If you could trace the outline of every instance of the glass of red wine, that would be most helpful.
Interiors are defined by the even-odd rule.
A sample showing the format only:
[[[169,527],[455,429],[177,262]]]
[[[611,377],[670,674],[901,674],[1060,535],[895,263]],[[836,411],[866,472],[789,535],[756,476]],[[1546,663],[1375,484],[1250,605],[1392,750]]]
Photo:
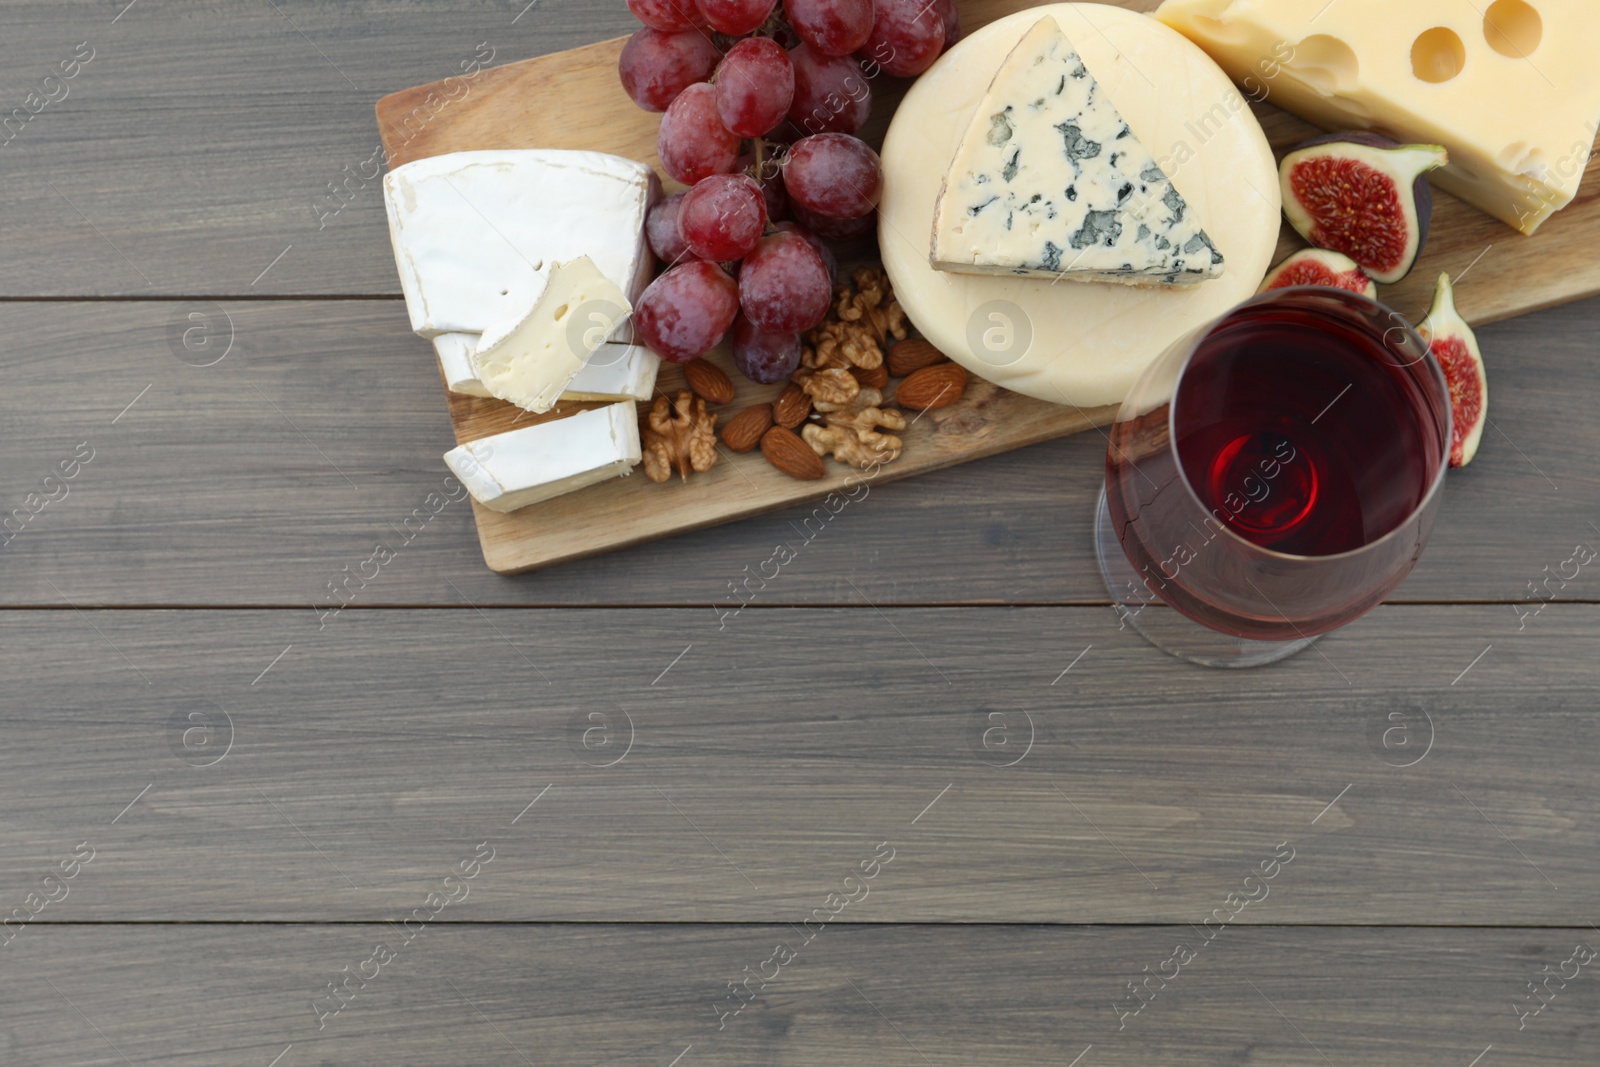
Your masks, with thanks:
[[[1260,295],[1176,342],[1153,364],[1126,400],[1110,433],[1106,484],[1099,502],[1097,548],[1100,565],[1121,621],[1173,655],[1209,666],[1246,667],[1272,662],[1307,647],[1317,636],[1353,621],[1380,603],[1411,572],[1432,531],[1447,467],[1452,418],[1448,385],[1429,349],[1400,315],[1360,294],[1324,287],[1293,287]]]

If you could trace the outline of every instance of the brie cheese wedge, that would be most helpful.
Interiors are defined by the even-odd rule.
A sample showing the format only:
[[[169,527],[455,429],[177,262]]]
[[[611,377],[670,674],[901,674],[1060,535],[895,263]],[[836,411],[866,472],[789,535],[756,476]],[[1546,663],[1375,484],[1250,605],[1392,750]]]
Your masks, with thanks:
[[[592,401],[651,400],[662,360],[645,345],[608,342],[596,349],[561,394],[561,399],[571,401]],[[446,386],[451,392],[480,397],[491,397],[490,392],[478,378],[473,359],[480,337],[470,334],[443,334],[433,340]]]
[[[433,343],[447,389],[452,392],[481,397],[490,397],[490,393],[478,378],[473,358],[479,339],[478,334],[448,333],[435,337]]]
[[[553,406],[590,356],[614,330],[617,322],[632,311],[622,290],[601,273],[591,259],[584,257],[552,266],[544,289],[525,311],[512,320],[489,327],[480,339],[473,361],[479,382],[493,396],[535,413],[543,413]]]
[[[445,454],[444,461],[475,500],[491,510],[505,513],[626,474],[641,461],[641,445],[635,403],[625,402],[522,428],[464,444]]]
[[[454,153],[417,160],[391,171],[384,179],[385,202],[398,271],[413,330],[430,339],[446,333],[480,333],[528,308],[544,288],[551,264],[587,256],[633,302],[649,283],[655,262],[643,236],[646,213],[660,195],[660,183],[647,165],[602,153],[550,150],[498,150]],[[623,324],[611,339],[632,340],[631,326]]]

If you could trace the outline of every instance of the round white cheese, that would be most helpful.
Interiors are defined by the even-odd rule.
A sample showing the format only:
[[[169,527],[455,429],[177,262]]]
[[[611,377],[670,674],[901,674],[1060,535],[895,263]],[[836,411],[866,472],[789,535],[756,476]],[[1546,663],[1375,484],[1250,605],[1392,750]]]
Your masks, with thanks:
[[[1151,361],[1177,339],[1253,295],[1270,265],[1280,230],[1281,199],[1275,158],[1247,101],[1217,65],[1185,37],[1150,17],[1105,4],[1064,3],[1030,8],[974,32],[938,61],[910,90],[894,118],[883,148],[885,183],[879,229],[881,254],[899,300],[912,321],[935,346],[974,373],[1003,387],[1048,401],[1087,407],[1119,403]],[[1143,288],[1065,280],[963,274],[935,270],[930,263],[931,233],[939,191],[967,126],[1005,57],[1043,16],[1054,18],[1122,115],[1195,212],[1227,261],[1223,277],[1187,288]]]

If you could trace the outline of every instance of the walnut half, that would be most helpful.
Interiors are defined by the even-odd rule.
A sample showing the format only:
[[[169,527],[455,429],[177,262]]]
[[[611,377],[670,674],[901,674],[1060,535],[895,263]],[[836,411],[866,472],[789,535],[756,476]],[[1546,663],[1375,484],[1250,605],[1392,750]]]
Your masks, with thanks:
[[[901,411],[880,407],[884,397],[879,389],[863,387],[851,404],[838,406],[817,416],[819,422],[802,428],[802,436],[818,455],[828,456],[861,469],[894,461],[902,454],[903,440],[881,430],[903,432],[908,425]]]
[[[673,402],[665,394],[657,397],[641,428],[642,458],[646,476],[655,483],[667,482],[675,469],[685,481],[691,470],[704,473],[714,467],[718,457],[715,434],[716,416],[707,412],[705,402],[686,390],[680,390]]]

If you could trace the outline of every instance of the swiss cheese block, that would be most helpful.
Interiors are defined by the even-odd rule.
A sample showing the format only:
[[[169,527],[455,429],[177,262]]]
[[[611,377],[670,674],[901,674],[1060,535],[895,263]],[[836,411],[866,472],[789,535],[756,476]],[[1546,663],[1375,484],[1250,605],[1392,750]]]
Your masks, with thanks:
[[[536,413],[546,412],[555,404],[590,356],[614,330],[617,321],[632,310],[622,289],[603,275],[590,258],[581,257],[570,262],[551,264],[546,284],[528,308],[510,321],[489,327],[481,337],[472,360],[479,380],[492,396]],[[603,309],[596,324],[589,309]]]
[[[1276,162],[1248,103],[1213,60],[1178,33],[1149,17],[1104,4],[1056,4],[1029,9],[978,29],[952,49],[913,85],[894,118],[883,149],[885,184],[879,227],[880,250],[899,299],[913,322],[936,346],[975,373],[1010,389],[1049,401],[1086,407],[1119,403],[1148,364],[1172,343],[1252,296],[1270,265],[1279,235],[1281,205]],[[1179,186],[1227,261],[1226,274],[1203,285],[1171,289],[1059,284],[1050,279],[960,274],[936,270],[929,260],[929,243],[940,186],[968,123],[1005,58],[1043,17],[1054,18],[1167,175]]]
[[[1450,152],[1450,166],[1428,176],[1432,183],[1529,235],[1576,196],[1600,123],[1600,4],[1595,0],[1276,0],[1166,0],[1156,15],[1203,46],[1248,92],[1329,129],[1376,128],[1404,142],[1441,144]]]
[[[1146,285],[1192,285],[1222,275],[1224,259],[1173,182],[1168,178],[1052,17],[1040,19],[1009,54],[973,116],[947,176],[936,209],[932,258],[935,268],[958,272],[1059,277],[1065,280]]]
[[[477,502],[495,511],[508,512],[628,473],[641,461],[641,445],[635,403],[626,402],[579,413],[565,418],[521,428],[464,444],[445,454],[445,462]]]
[[[654,263],[643,233],[646,213],[661,191],[653,170],[644,164],[602,153],[549,150],[499,150],[454,153],[418,160],[393,170],[384,179],[385,201],[398,271],[413,329],[428,338],[445,333],[480,333],[526,309],[542,290],[550,264],[587,256],[632,301],[648,286]],[[631,340],[631,326],[623,325],[614,339]]]

